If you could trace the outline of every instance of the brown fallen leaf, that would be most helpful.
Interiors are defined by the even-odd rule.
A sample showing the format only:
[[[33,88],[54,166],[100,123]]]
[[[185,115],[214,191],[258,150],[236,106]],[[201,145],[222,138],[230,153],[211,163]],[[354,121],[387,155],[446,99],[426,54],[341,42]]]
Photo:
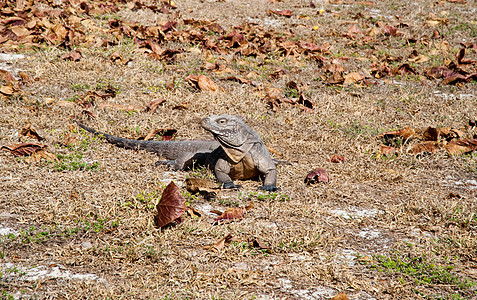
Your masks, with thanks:
[[[259,250],[261,250],[264,252],[271,253],[271,249],[260,240],[258,238],[254,237],[253,239],[249,240],[249,243],[251,247],[256,248]]]
[[[235,81],[239,83],[245,84],[249,84],[253,85],[253,84],[252,80],[248,80],[244,78],[237,76],[229,76],[225,78],[222,78],[222,80],[228,80]]]
[[[187,178],[185,181],[186,188],[189,192],[194,193],[199,193],[202,195],[207,199],[213,198],[216,196],[216,192],[218,188],[218,185],[214,182],[209,180],[198,178]]]
[[[219,90],[219,86],[213,82],[210,78],[202,74],[201,73],[198,77],[197,84],[199,88],[203,91],[206,91],[215,92]]]
[[[175,139],[175,137],[177,134],[177,130],[173,129],[151,129],[147,134],[145,137],[141,137],[137,139],[140,140],[149,140],[155,136],[158,135],[160,136],[162,141],[166,141]]]
[[[217,252],[221,250],[228,244],[232,241],[234,237],[229,233],[228,235],[221,239],[217,242],[213,244],[208,246],[204,246],[203,249],[207,250],[211,250],[215,252]]]
[[[407,151],[407,153],[412,154],[431,153],[433,153],[441,149],[440,145],[438,142],[434,141],[422,141],[424,142],[417,143],[411,146]]]
[[[378,135],[377,138],[384,139],[384,140],[389,139],[391,139],[397,137],[403,138],[405,140],[416,137],[416,135],[415,130],[407,126],[404,128],[399,130],[386,132]]]
[[[252,202],[249,205],[245,207],[231,208],[228,209],[219,216],[218,218],[214,219],[214,225],[221,224],[235,220],[239,220],[243,218],[245,214],[246,211],[251,209],[254,206]]]
[[[182,110],[187,109],[190,105],[190,103],[188,102],[184,102],[180,104],[173,107],[172,109],[175,110]]]
[[[332,156],[327,160],[333,163],[341,163],[345,162],[346,159],[345,156],[338,155],[334,155]]]
[[[191,206],[187,206],[186,209],[187,214],[192,217],[195,217],[193,216],[200,218],[202,216],[202,212],[201,212],[193,207]]]
[[[117,52],[113,52],[110,56],[110,60],[116,64],[121,65],[126,65],[132,60],[131,58],[127,59],[122,56],[122,55]]]
[[[159,106],[160,105],[162,104],[167,100],[163,99],[158,99],[150,102],[146,105],[146,107],[145,111],[148,112],[154,113]]]
[[[447,141],[453,140],[454,139],[458,139],[464,136],[464,132],[458,129],[447,127],[442,127],[444,128],[439,128],[439,136],[443,138]]]
[[[67,133],[63,138],[62,145],[67,146],[77,145],[78,143],[76,136],[70,133]]]
[[[74,62],[78,61],[83,57],[80,51],[78,50],[74,50],[62,56],[61,59],[66,60],[74,61]]]
[[[349,300],[349,299],[346,293],[341,293],[329,299],[330,300]]]
[[[268,10],[269,15],[270,14],[273,14],[286,17],[289,18],[292,16],[292,11],[290,10],[278,10],[274,11],[272,10]]]
[[[328,172],[323,168],[317,168],[308,173],[304,181],[307,185],[309,185],[321,182],[323,183],[327,183],[330,181]]]
[[[439,78],[443,78],[441,84],[445,85],[446,84],[454,84],[460,82],[465,82],[471,80],[475,80],[477,77],[477,73],[474,73],[466,75],[463,71],[458,68],[454,69],[450,69],[446,67],[440,66],[442,67],[434,67],[429,69],[424,73],[429,77],[435,79]]]
[[[14,85],[12,84],[16,83],[16,79],[14,77],[10,72],[6,70],[0,69],[0,79],[11,85]]]
[[[19,71],[18,74],[20,77],[23,84],[27,84],[31,82],[30,78],[28,74],[22,71]]]
[[[49,152],[44,149],[41,149],[38,151],[33,152],[31,156],[26,159],[26,160],[28,163],[35,162],[40,162],[42,158],[51,161],[56,161],[58,160],[56,156],[52,153]]]
[[[386,156],[390,156],[397,155],[398,153],[398,149],[395,148],[390,146],[382,145],[381,144],[380,153],[381,155]]]
[[[468,153],[476,150],[477,148],[477,139],[463,139],[461,140],[454,140],[447,143],[444,147],[448,154],[451,155],[456,155]]]
[[[0,150],[10,151],[14,156],[29,156],[38,151],[47,147],[48,146],[43,144],[29,143],[22,143],[18,144],[1,146]]]
[[[15,91],[13,87],[14,86],[8,85],[4,85],[6,86],[1,86],[0,89],[0,93],[8,96],[12,95]]]
[[[39,135],[32,127],[31,129],[31,123],[27,123],[21,130],[20,132],[23,136],[27,136],[39,140],[37,141],[41,141],[45,139]]]
[[[404,76],[408,74],[414,75],[419,74],[407,63],[405,63],[391,70],[391,74],[392,76],[399,75]]]
[[[219,90],[219,87],[208,77],[202,74],[196,75],[192,75],[192,74],[184,79],[188,82],[194,85],[198,88],[203,91],[208,91],[215,92]]]
[[[355,25],[351,25],[348,29],[347,33],[345,35],[352,38],[355,38],[357,34],[361,34],[363,33],[361,29],[357,26]]]
[[[344,78],[344,84],[346,85],[350,85],[358,82],[364,79],[365,77],[361,74],[357,72],[352,72],[343,76]]]
[[[184,199],[181,194],[179,189],[172,180],[164,190],[161,198],[158,204],[156,205],[157,213],[155,217],[155,222],[157,227],[163,227],[169,224],[175,220],[179,223],[181,223],[181,217],[184,212],[186,208]]]
[[[422,140],[425,141],[436,141],[438,140],[439,132],[436,128],[430,127],[429,127],[423,132],[422,136]]]
[[[314,106],[312,102],[308,99],[306,98],[302,92],[300,92],[298,100],[294,103],[297,106],[302,106],[306,111],[310,111],[312,110]]]
[[[473,60],[464,60],[465,52],[465,48],[461,48],[463,49],[460,49],[456,56],[456,57],[458,64],[472,64],[477,63],[477,61]]]

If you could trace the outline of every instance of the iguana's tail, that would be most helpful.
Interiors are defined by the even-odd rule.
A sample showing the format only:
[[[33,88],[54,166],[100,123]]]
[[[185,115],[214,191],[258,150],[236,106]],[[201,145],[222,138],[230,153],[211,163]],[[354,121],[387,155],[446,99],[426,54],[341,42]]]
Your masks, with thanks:
[[[220,146],[216,141],[193,141],[195,140],[187,141],[151,141],[128,139],[123,138],[111,135],[89,127],[75,120],[76,123],[83,129],[93,134],[102,136],[110,143],[121,148],[137,150],[144,150],[155,153],[164,157],[167,159],[176,159],[181,153],[188,152],[196,152],[199,150],[204,150],[211,151]]]

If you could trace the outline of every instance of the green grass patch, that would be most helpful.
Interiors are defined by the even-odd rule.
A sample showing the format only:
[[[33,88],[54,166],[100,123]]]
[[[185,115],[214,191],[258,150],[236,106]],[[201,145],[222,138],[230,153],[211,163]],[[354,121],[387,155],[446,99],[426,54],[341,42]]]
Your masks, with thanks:
[[[409,254],[403,254],[396,252],[388,256],[382,255],[374,255],[374,263],[365,263],[370,268],[382,272],[392,274],[398,276],[401,283],[404,283],[410,279],[417,286],[427,287],[442,286],[450,286],[454,292],[454,295],[460,297],[477,296],[477,290],[475,289],[477,283],[469,278],[461,275],[459,272],[454,270],[454,266],[447,264],[440,264],[433,261],[424,255],[416,256]],[[422,294],[422,290],[419,291],[415,291]],[[426,295],[433,297],[433,295]]]
[[[58,161],[55,162],[54,170],[59,172],[66,171],[73,171],[77,170],[84,171],[91,171],[100,169],[100,162],[85,162],[83,159],[83,155],[81,154],[63,155],[59,154],[57,155]]]

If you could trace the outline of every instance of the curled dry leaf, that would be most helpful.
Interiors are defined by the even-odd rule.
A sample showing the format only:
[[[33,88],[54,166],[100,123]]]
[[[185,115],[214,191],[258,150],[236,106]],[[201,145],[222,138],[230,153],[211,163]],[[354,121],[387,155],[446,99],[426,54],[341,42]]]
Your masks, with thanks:
[[[345,35],[349,37],[355,37],[355,35],[360,34],[362,34],[363,33],[361,29],[357,26],[355,25],[351,25],[348,29],[347,33]]]
[[[184,212],[186,208],[185,201],[180,192],[179,188],[171,181],[165,189],[159,202],[156,206],[157,212],[155,219],[156,225],[159,227],[163,227],[175,220],[176,220],[180,223],[181,221],[181,217]]]
[[[268,10],[269,15],[270,14],[273,14],[286,17],[290,18],[292,15],[292,11],[290,10],[275,10],[277,11]]]
[[[173,107],[172,109],[175,110],[183,110],[187,109],[190,105],[190,103],[188,102],[184,102],[180,104]]]
[[[78,145],[78,141],[77,140],[76,135],[70,134],[72,133],[67,133],[63,138],[62,145],[67,146]]]
[[[116,64],[121,65],[126,65],[132,60],[131,58],[127,59],[122,56],[122,55],[117,52],[113,52],[110,56],[110,60]]]
[[[210,78],[202,74],[201,73],[198,77],[198,81],[197,84],[199,88],[203,91],[206,91],[215,92],[219,90],[219,86],[213,82]]]
[[[418,55],[414,57],[408,59],[408,61],[416,63],[421,63],[426,62],[430,60],[429,57],[426,56],[422,54]]]
[[[411,75],[415,75],[418,73],[407,63],[405,63],[391,70],[391,73],[393,76],[398,75],[404,76],[409,74]]]
[[[18,74],[20,77],[23,84],[27,84],[30,83],[31,79],[30,81],[30,76],[26,73],[22,71],[19,71]]]
[[[80,51],[76,50],[74,50],[62,56],[63,61],[64,60],[68,60],[73,61],[75,62],[78,61],[83,57]]]
[[[423,132],[422,136],[422,140],[425,141],[436,141],[438,140],[439,132],[436,128],[430,127],[429,127]]]
[[[14,156],[29,156],[38,151],[47,147],[48,146],[43,144],[29,143],[22,143],[18,144],[1,146],[0,150],[10,151]]]
[[[251,209],[252,207],[253,209],[253,203],[250,203],[249,205],[245,207],[231,208],[228,209],[219,216],[218,218],[214,219],[214,224],[222,224],[231,221],[235,220],[239,220],[243,218],[246,211]]]
[[[186,188],[189,192],[194,193],[199,193],[203,195],[207,198],[214,197],[218,188],[218,185],[214,182],[209,180],[198,178],[187,178],[185,181]]]
[[[221,239],[217,242],[213,244],[208,246],[204,246],[203,249],[207,250],[211,250],[215,252],[217,252],[221,250],[225,247],[225,245],[230,243],[233,239],[234,237],[229,233],[228,235]]]
[[[346,159],[345,156],[338,155],[334,155],[329,158],[329,160],[330,162],[335,163],[341,163],[345,162]]]
[[[386,156],[392,156],[397,154],[398,153],[398,149],[395,148],[390,146],[382,145],[381,144],[380,153],[381,155]]]
[[[365,77],[361,74],[357,72],[354,72],[347,74],[343,76],[344,78],[344,84],[346,85],[350,85],[358,82],[364,79]]]
[[[449,141],[453,139],[458,139],[464,136],[464,132],[458,129],[446,127],[439,129],[439,135],[447,141]]]
[[[477,63],[477,61],[473,60],[464,60],[465,52],[465,48],[463,48],[457,53],[456,57],[458,64],[472,64]]]
[[[397,137],[403,138],[403,139],[407,140],[407,139],[416,137],[416,135],[415,130],[407,126],[404,128],[399,130],[386,132],[381,134],[377,136],[377,138],[384,139],[391,139]]]
[[[42,158],[43,158],[50,161],[57,161],[57,157],[52,153],[49,152],[44,149],[40,149],[40,150],[33,153],[32,154],[32,155],[25,160],[28,162],[40,162]]]
[[[341,293],[337,295],[329,299],[332,300],[349,300],[349,299],[346,293]]]
[[[45,139],[39,135],[32,127],[31,129],[31,123],[27,123],[21,130],[20,132],[23,136],[27,136],[39,140],[37,141],[41,141]]]
[[[329,173],[323,168],[316,168],[309,173],[305,179],[304,182],[309,185],[321,182],[324,183],[328,183],[329,181]]]
[[[160,105],[162,104],[167,100],[163,99],[158,99],[150,102],[146,105],[146,107],[145,111],[148,112],[154,113],[159,106]]]
[[[228,80],[235,81],[242,84],[249,84],[253,85],[253,82],[242,77],[238,76],[230,76],[222,79],[223,80]]]
[[[6,86],[1,86],[0,89],[0,93],[5,95],[8,96],[12,95],[15,91],[13,87],[14,86],[8,85],[4,85]]]
[[[189,75],[185,80],[199,88],[200,90],[205,91],[215,92],[219,90],[219,86],[214,83],[210,78],[202,74],[198,74],[200,75]]]
[[[164,141],[173,140],[177,134],[177,130],[173,129],[151,129],[145,137],[141,137],[137,140],[149,140],[155,136],[155,135],[159,135],[160,136],[162,141]]]
[[[463,154],[471,152],[476,150],[477,148],[477,139],[464,139],[460,140],[457,140],[451,141],[444,146],[444,147],[448,154],[453,155]]]
[[[477,80],[477,73],[469,74],[465,72],[458,68],[452,69],[442,66],[440,67],[433,67],[427,70],[425,73],[428,77],[436,79],[439,78],[443,78],[441,84],[449,84],[461,82],[466,82],[470,80]]]
[[[259,239],[255,237],[253,239],[249,240],[249,243],[251,247],[256,248],[265,252],[270,253],[271,253],[271,248],[266,245]]]
[[[186,209],[187,214],[192,217],[195,217],[193,216],[200,218],[202,216],[202,212],[191,206],[187,206]]]
[[[424,142],[417,143],[411,146],[407,151],[407,153],[412,154],[431,153],[433,153],[437,151],[441,148],[439,143],[435,141],[422,141]]]
[[[15,84],[16,83],[16,79],[14,77],[10,72],[6,70],[0,69],[0,79],[11,85]]]

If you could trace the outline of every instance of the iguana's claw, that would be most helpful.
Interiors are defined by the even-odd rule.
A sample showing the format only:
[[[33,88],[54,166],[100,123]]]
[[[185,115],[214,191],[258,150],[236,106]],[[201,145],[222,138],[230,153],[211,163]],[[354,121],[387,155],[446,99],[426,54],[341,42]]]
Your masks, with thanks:
[[[263,190],[269,192],[274,192],[279,190],[281,189],[273,185],[265,185],[260,187],[259,186],[258,190]]]
[[[242,185],[237,185],[232,182],[228,182],[223,184],[222,184],[221,188],[224,189],[237,189],[242,188]]]

